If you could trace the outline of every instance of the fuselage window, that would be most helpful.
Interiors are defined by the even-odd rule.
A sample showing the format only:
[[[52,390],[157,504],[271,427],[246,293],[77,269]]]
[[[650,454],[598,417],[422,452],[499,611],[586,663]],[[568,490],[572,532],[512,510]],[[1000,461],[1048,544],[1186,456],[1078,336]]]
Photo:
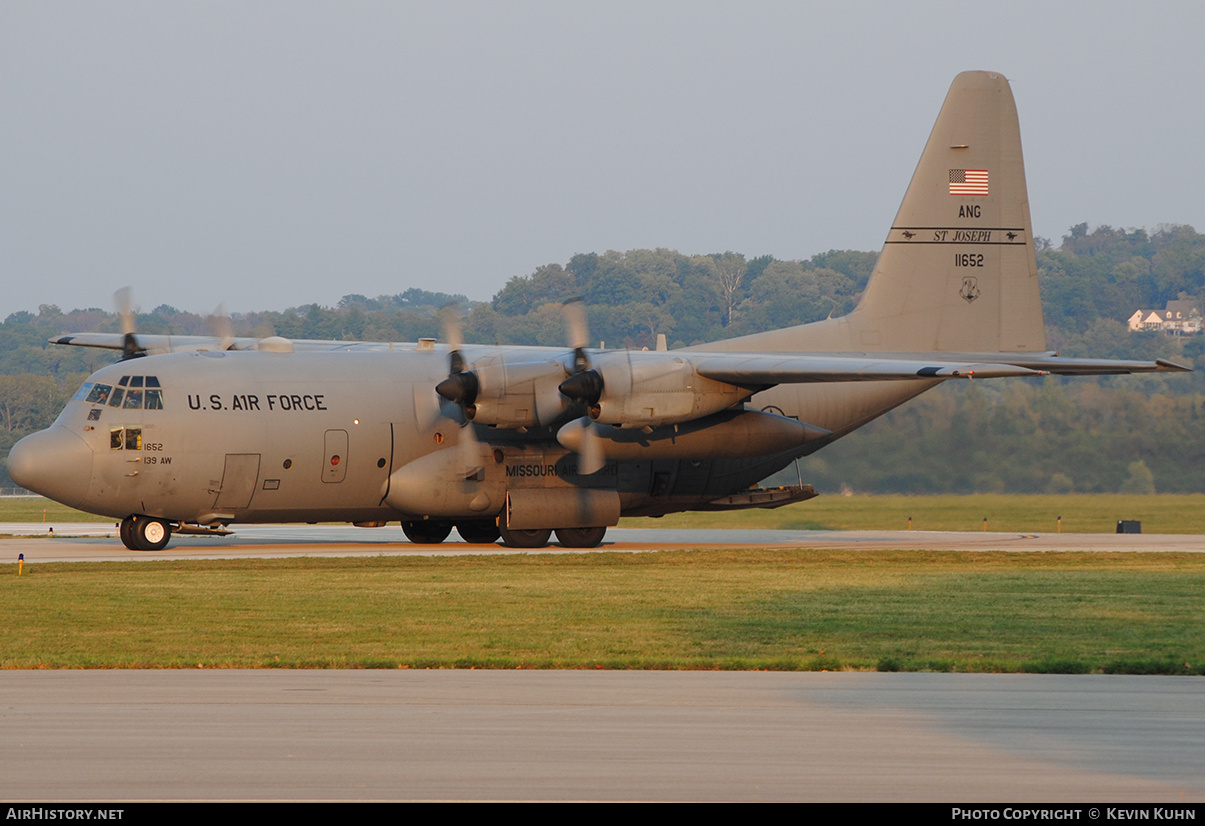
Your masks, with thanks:
[[[112,450],[142,450],[142,438],[141,427],[111,427],[110,432],[110,446]]]

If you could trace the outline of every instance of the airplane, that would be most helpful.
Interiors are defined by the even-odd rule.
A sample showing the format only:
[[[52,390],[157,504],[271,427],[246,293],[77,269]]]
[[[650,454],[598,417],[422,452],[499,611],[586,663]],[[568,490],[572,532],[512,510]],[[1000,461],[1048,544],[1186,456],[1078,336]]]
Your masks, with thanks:
[[[1047,350],[1016,109],[1008,81],[999,73],[960,73],[953,82],[859,305],[843,317],[676,350],[637,351],[589,349],[581,305],[568,305],[569,347],[468,346],[450,322],[445,342],[395,343],[138,335],[126,310],[125,334],[74,334],[50,339],[55,344],[121,349],[122,359],[93,373],[49,428],[21,439],[11,450],[7,467],[15,483],[72,507],[120,519],[120,539],[132,550],[162,550],[173,534],[226,534],[235,523],[339,521],[372,528],[397,521],[412,542],[438,543],[455,529],[464,541],[535,549],[556,537],[564,547],[596,547],[622,516],[657,516],[679,511],[777,507],[817,495],[809,484],[761,488],[758,482],[944,381],[1019,376],[1116,374],[1188,370],[1175,363],[1063,358]]]

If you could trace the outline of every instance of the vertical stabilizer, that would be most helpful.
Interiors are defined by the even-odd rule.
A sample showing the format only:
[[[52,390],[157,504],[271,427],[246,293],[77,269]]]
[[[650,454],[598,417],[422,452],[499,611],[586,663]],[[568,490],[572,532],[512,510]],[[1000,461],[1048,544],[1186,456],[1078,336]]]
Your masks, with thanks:
[[[1008,81],[999,73],[965,72],[955,78],[884,246],[862,302],[849,319],[856,349],[906,351],[1042,351],[1046,348],[1017,114]]]
[[[959,74],[951,86],[859,306],[845,317],[718,343],[718,349],[792,351],[909,352],[1044,352],[1046,346],[1016,107],[1006,77],[997,73],[977,71]]]

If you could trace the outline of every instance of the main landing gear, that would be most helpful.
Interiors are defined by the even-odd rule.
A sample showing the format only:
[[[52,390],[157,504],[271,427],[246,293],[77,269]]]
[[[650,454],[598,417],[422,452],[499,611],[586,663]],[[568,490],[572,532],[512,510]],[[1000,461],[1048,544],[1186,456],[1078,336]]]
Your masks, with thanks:
[[[606,527],[590,527],[588,528],[562,528],[555,531],[556,537],[562,546],[575,548],[590,548],[597,547],[601,544],[606,532]]]
[[[443,542],[451,532],[453,526],[451,522],[427,520],[419,521],[402,522],[401,526],[404,533],[411,542],[417,544],[438,544]]]
[[[500,536],[500,530],[494,520],[479,520],[457,523],[456,530],[465,542],[471,544],[493,544],[497,542]]]
[[[601,545],[606,532],[606,526],[601,527],[577,528],[562,528],[554,530],[558,541],[563,546],[573,548],[592,548]],[[502,540],[507,546],[521,548],[537,548],[544,547],[548,544],[553,531],[549,529],[516,530],[500,528]]]
[[[518,548],[539,548],[547,545],[552,533],[551,529],[537,529],[523,530],[504,528],[500,524],[499,528],[501,537],[506,546]]]
[[[541,548],[548,545],[553,533],[553,529],[537,529],[521,530],[502,527],[492,520],[474,520],[454,524],[455,528],[465,543],[486,545],[496,543],[500,537],[506,546],[514,548]],[[439,544],[449,537],[454,523],[446,521],[424,520],[401,522],[402,529],[408,539],[415,544]],[[600,546],[606,533],[606,527],[590,527],[586,528],[563,528],[554,530],[558,541],[562,546],[573,548],[590,548]]]
[[[162,550],[168,543],[171,533],[171,528],[167,522],[152,517],[131,515],[124,518],[120,524],[119,534],[123,543],[128,549],[138,551],[155,551]]]

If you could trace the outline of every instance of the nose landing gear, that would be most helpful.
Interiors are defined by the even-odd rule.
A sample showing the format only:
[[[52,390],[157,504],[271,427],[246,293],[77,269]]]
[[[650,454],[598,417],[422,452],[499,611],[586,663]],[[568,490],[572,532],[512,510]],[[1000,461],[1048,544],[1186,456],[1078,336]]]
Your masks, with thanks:
[[[167,545],[171,535],[171,529],[168,523],[162,520],[146,516],[131,515],[123,519],[120,525],[119,535],[123,543],[128,549],[138,551],[155,551],[162,550]]]

